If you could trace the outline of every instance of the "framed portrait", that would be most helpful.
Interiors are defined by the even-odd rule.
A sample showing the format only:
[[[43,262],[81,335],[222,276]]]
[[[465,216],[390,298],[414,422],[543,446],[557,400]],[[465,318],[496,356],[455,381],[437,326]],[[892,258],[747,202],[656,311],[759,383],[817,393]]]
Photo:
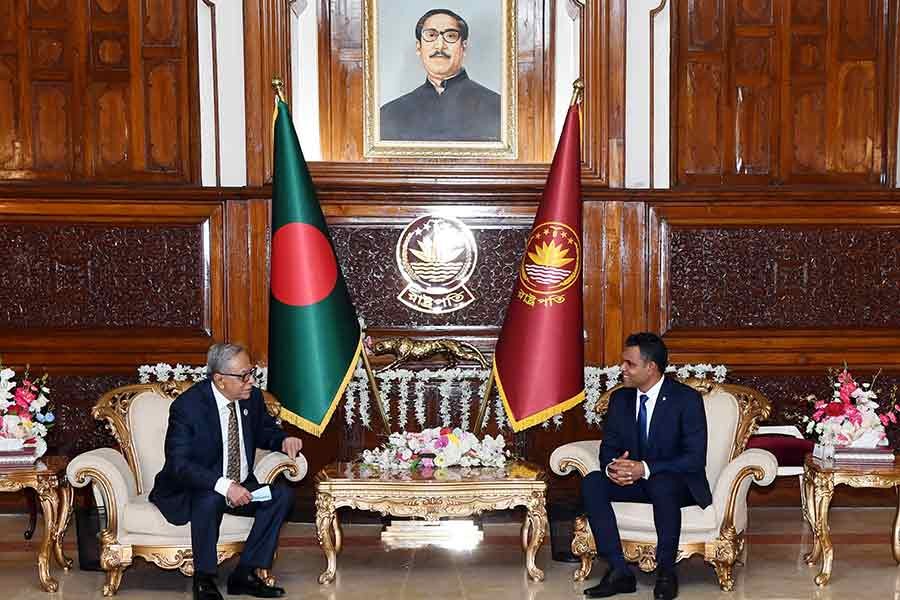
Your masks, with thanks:
[[[363,0],[365,41],[364,72],[364,157],[515,159],[517,155],[516,58],[516,0],[453,0],[435,3],[405,0]]]

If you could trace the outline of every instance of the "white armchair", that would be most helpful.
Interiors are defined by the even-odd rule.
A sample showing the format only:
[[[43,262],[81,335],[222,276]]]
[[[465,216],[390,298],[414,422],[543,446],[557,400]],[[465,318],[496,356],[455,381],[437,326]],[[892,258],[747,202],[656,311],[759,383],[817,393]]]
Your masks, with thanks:
[[[705,509],[695,506],[683,508],[681,536],[676,562],[698,553],[715,568],[721,588],[727,592],[733,589],[733,566],[743,548],[743,534],[747,525],[747,495],[751,481],[767,486],[774,480],[778,466],[774,455],[767,451],[755,449],[745,450],[746,443],[758,420],[767,418],[771,409],[769,401],[755,390],[738,385],[718,384],[702,380],[690,379],[683,382],[697,389],[703,396],[708,426],[708,441],[706,473],[713,495],[713,503]],[[613,507],[617,520],[626,560],[638,563],[640,569],[648,573],[656,568],[655,554],[656,536],[651,505],[645,504],[614,502]],[[558,448],[551,454],[550,465],[554,472],[561,475],[577,472],[583,476],[600,468],[599,453],[601,440],[571,442]],[[585,516],[576,518],[572,552],[581,559],[581,566],[575,572],[574,577],[577,582],[586,579],[590,573],[596,552],[594,539]],[[612,393],[620,386],[603,394],[597,405],[598,412],[605,413]]]
[[[170,405],[179,394],[190,386],[190,382],[170,382],[158,384],[140,384],[121,387],[104,394],[92,410],[93,418],[106,420],[121,449],[101,448],[81,454],[69,463],[66,476],[74,487],[84,487],[93,483],[95,496],[102,500],[107,516],[107,527],[100,532],[100,565],[106,573],[103,596],[113,596],[118,590],[123,572],[132,562],[134,557],[140,557],[165,569],[178,569],[185,575],[193,575],[190,524],[179,526],[171,525],[148,499],[155,477],[164,465],[164,445]],[[307,461],[301,454],[294,461],[281,452],[257,451],[253,471],[259,483],[271,483],[281,474],[294,483],[307,475]],[[240,552],[254,519],[225,514],[221,525],[217,556],[219,563]],[[268,411],[277,418],[282,406],[270,394],[264,393]],[[270,582],[274,581],[268,573],[261,573]]]

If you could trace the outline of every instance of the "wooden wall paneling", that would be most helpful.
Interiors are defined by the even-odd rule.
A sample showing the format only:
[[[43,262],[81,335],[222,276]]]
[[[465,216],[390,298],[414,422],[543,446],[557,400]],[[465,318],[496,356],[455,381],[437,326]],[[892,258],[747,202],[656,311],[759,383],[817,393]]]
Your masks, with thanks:
[[[247,161],[247,185],[252,186],[262,186],[272,180],[272,130],[271,120],[274,102],[274,94],[271,84],[273,77],[280,77],[285,83],[285,91],[289,95],[292,91],[290,62],[291,40],[291,0],[257,0],[244,2],[244,36]]]
[[[681,0],[676,7],[678,32],[672,37],[675,54],[677,123],[673,125],[674,146],[680,151],[674,160],[678,184],[763,185],[836,183],[843,184],[885,184],[893,150],[885,146],[896,126],[896,102],[891,98],[896,30],[895,5],[887,0],[796,0],[781,2],[766,0]]]
[[[587,41],[581,61],[584,74],[597,63],[602,67],[599,77],[589,76],[585,82],[591,82],[595,94],[601,94],[593,103],[586,104],[583,113],[586,123],[593,135],[587,136],[585,163],[592,175],[612,188],[623,188],[625,183],[625,75],[627,66],[626,45],[626,0],[609,0],[607,11],[600,3],[587,3],[590,13],[586,15],[582,39]],[[609,139],[606,157],[595,155],[599,141]],[[600,31],[604,38],[592,39],[593,33],[588,31],[588,25],[593,29],[595,23],[601,23]],[[603,46],[600,40],[609,39],[608,45]],[[608,12],[608,18],[604,19],[603,12]],[[595,52],[599,59],[590,57]],[[608,65],[603,68],[604,57]]]
[[[651,203],[651,326],[656,325],[669,343],[673,362],[720,362],[747,372],[807,371],[847,363],[865,367],[900,367],[900,318],[896,266],[899,257],[896,237],[900,227],[900,205],[807,200],[803,201],[771,201],[759,204],[720,203],[714,207],[701,204]],[[673,256],[672,241],[679,230],[710,237],[702,249],[691,246],[677,249],[692,254]],[[679,325],[684,319],[671,311],[686,302],[695,308],[691,326]],[[745,232],[757,230],[757,242],[748,241]],[[862,290],[860,298],[851,295],[844,286]],[[778,248],[767,249],[767,235],[774,241]],[[684,298],[685,291],[691,296],[703,297],[702,302]],[[854,266],[842,265],[838,256]]]
[[[0,316],[0,342],[6,363],[33,365],[70,373],[106,372],[133,373],[138,364],[165,361],[198,364],[212,340],[224,338],[225,326],[224,257],[226,253],[222,204],[217,201],[181,201],[137,200],[17,199],[0,199],[1,233],[15,268],[9,273]]]
[[[604,219],[606,203],[591,201],[583,204],[583,246],[584,260],[583,264],[584,314],[584,326],[587,336],[585,343],[585,362],[592,364],[602,364],[604,349],[603,341],[604,337],[605,266]]]
[[[196,95],[196,18],[194,4],[135,0],[30,3],[23,0],[7,3],[0,17],[5,39],[0,41],[0,105],[6,121],[0,129],[0,179],[84,180],[101,181],[194,182],[199,178],[199,104]]]
[[[250,301],[251,329],[248,341],[249,347],[255,356],[267,359],[268,343],[269,276],[269,251],[271,236],[271,204],[269,199],[255,198],[249,202],[249,234],[251,250],[249,260],[249,266],[251,270],[251,292]]]

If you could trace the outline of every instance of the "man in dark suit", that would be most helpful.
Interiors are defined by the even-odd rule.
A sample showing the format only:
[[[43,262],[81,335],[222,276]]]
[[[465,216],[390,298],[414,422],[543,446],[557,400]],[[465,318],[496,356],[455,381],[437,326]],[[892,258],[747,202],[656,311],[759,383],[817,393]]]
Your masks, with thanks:
[[[271,568],[281,526],[291,509],[294,497],[292,489],[283,481],[270,485],[271,500],[253,501],[251,493],[261,487],[253,474],[253,465],[256,448],[281,452],[295,458],[302,447],[301,439],[287,436],[268,413],[260,390],[254,386],[254,368],[247,353],[242,347],[231,344],[215,344],[209,349],[207,360],[209,378],[196,384],[180,395],[171,406],[165,444],[165,465],[156,477],[153,489],[149,497],[169,522],[175,525],[190,523],[194,566],[193,594],[196,600],[223,600],[216,584],[217,558],[216,546],[224,513],[256,517],[237,566],[228,580],[228,593],[270,598],[284,596],[284,588],[266,585],[257,575],[256,570]]]
[[[380,110],[380,136],[382,140],[413,141],[500,141],[501,100],[500,95],[470,79],[462,64],[468,47],[469,27],[464,19],[452,11],[445,9],[428,10],[415,25],[416,49],[426,73],[425,82],[414,90],[383,105]]]
[[[586,510],[599,555],[606,558],[610,567],[599,584],[584,590],[587,597],[604,597],[636,591],[636,581],[625,562],[612,502],[651,503],[657,535],[656,557],[658,570],[654,599],[667,600],[676,598],[678,591],[675,563],[681,527],[681,508],[694,505],[704,508],[713,500],[705,473],[707,445],[707,423],[701,395],[691,388],[664,376],[667,363],[667,350],[661,338],[651,333],[638,333],[627,337],[621,366],[626,387],[615,392],[610,399],[600,454],[601,470],[590,473],[583,481],[582,492]]]

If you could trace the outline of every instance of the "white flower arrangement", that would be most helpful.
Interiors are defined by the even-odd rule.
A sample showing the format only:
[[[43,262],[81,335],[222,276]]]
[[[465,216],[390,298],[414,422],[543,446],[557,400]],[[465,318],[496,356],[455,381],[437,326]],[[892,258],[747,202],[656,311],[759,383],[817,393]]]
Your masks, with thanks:
[[[384,412],[401,430],[405,430],[414,420],[419,428],[425,428],[427,418],[426,391],[430,388],[437,391],[439,419],[443,427],[450,427],[455,420],[468,427],[472,408],[479,405],[484,395],[490,370],[477,368],[415,369],[393,369],[376,374]],[[596,405],[602,393],[620,384],[622,372],[619,364],[605,367],[586,366],[584,371],[585,387],[584,418],[589,427],[599,427],[602,418],[596,411]],[[372,424],[370,388],[366,371],[357,367],[345,391],[344,412],[346,427],[353,427],[357,421],[370,430]],[[161,382],[170,380],[183,381],[189,378],[198,382],[206,377],[206,368],[158,363],[154,365],[141,365],[138,370],[140,382],[148,382],[153,378]],[[723,382],[728,372],[725,365],[699,364],[669,365],[665,371],[683,379],[691,377]],[[484,426],[489,423],[492,417],[500,431],[509,427],[502,401],[496,394],[493,404],[486,407]],[[561,413],[545,421],[542,425],[545,429],[561,427],[564,419]],[[267,368],[258,367],[260,388],[266,389]],[[412,415],[408,414],[412,399]]]
[[[363,464],[377,467],[386,471],[396,471],[412,469],[431,470],[456,466],[465,467],[501,467],[505,465],[507,455],[504,438],[500,435],[494,436],[487,435],[481,441],[473,433],[457,428],[429,428],[419,433],[413,432],[392,433],[387,442],[374,450],[363,450],[361,457]]]

